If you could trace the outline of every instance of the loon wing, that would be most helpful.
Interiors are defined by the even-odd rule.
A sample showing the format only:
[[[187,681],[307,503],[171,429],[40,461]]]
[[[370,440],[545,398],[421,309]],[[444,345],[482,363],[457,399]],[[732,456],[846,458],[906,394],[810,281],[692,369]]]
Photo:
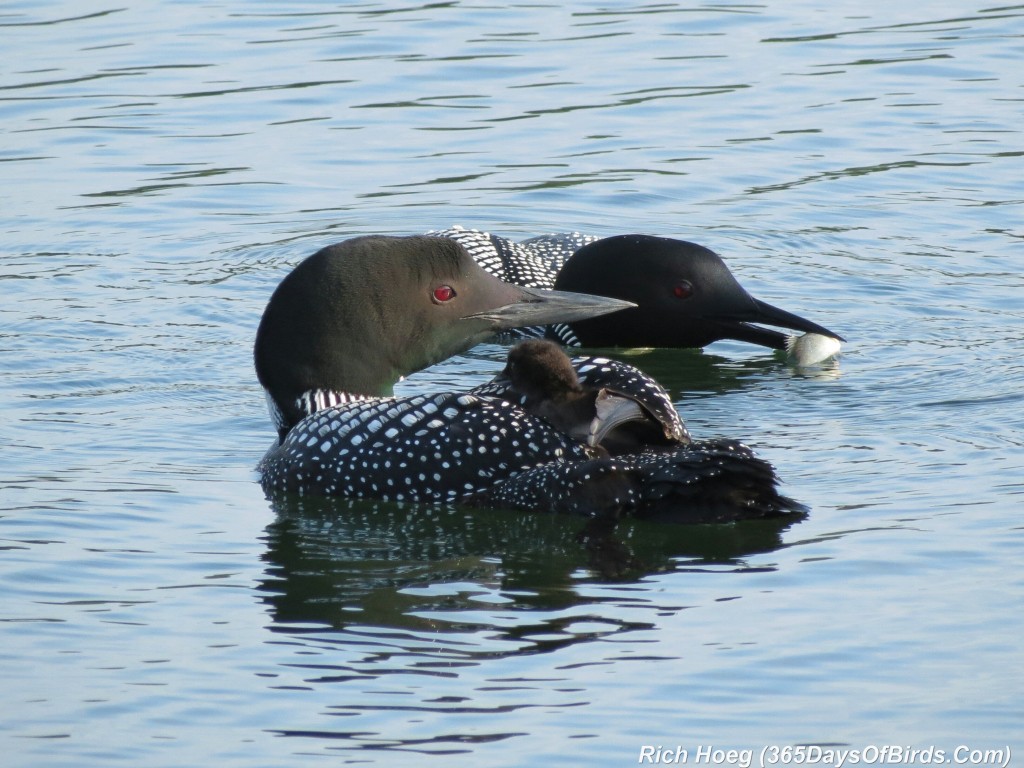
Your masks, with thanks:
[[[582,385],[589,388],[603,389],[608,392],[634,401],[656,422],[662,427],[666,440],[682,443],[689,442],[690,436],[667,391],[652,377],[635,367],[619,361],[596,356],[573,357],[572,363]]]
[[[519,509],[547,509],[558,512],[614,519],[627,516],[676,523],[721,523],[761,518],[806,515],[806,508],[779,493],[773,468],[744,445],[731,439],[682,445],[671,451],[647,451],[615,457],[596,458],[583,462],[545,464],[512,477],[469,499],[474,504]]]
[[[571,362],[582,386],[592,389],[603,389],[610,393],[635,402],[655,422],[660,425],[666,440],[676,443],[687,443],[691,438],[667,391],[654,379],[633,366],[608,358],[596,356],[580,356],[572,358]],[[475,395],[512,399],[517,397],[511,388],[511,382],[500,377],[474,388],[470,391]]]

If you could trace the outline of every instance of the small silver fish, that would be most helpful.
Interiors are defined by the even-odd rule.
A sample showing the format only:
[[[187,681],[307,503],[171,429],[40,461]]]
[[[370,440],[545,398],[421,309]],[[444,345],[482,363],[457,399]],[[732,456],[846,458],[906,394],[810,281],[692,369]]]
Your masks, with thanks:
[[[834,338],[814,333],[805,333],[807,334],[789,336],[786,340],[786,348],[788,361],[798,366],[810,366],[824,361],[838,354],[841,348],[841,342]]]

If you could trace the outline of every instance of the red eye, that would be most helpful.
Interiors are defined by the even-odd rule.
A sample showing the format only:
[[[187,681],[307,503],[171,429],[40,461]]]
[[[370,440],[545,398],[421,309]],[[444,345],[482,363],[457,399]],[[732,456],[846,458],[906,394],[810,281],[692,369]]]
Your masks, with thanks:
[[[440,285],[433,290],[432,295],[433,301],[438,304],[443,304],[448,302],[455,298],[456,294],[455,290],[451,286],[445,285]]]
[[[693,285],[688,281],[685,280],[680,282],[673,287],[673,295],[679,299],[686,299],[691,297],[693,293]]]

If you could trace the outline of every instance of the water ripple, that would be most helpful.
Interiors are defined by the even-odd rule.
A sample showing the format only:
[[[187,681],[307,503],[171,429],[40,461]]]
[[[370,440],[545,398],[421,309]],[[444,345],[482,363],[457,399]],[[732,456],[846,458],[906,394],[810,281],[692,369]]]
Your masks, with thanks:
[[[0,259],[1,382],[0,563],[7,587],[0,622],[7,715],[0,736],[12,765],[308,765],[311,755],[391,765],[411,751],[459,764],[628,764],[643,744],[885,743],[1014,742],[1022,706],[1016,604],[1024,589],[1018,566],[1024,441],[1020,351],[1020,84],[1014,68],[1024,31],[1022,8],[797,2],[783,6],[386,4],[267,6],[149,2],[88,13],[59,0],[5,6],[0,211],[6,252]],[[850,339],[839,362],[811,372],[791,369],[780,356],[727,342],[700,352],[653,350],[627,357],[665,383],[695,435],[740,437],[777,465],[787,492],[810,506],[808,518],[789,527],[748,525],[678,530],[636,523],[596,532],[585,521],[370,503],[266,501],[252,470],[273,435],[252,370],[252,336],[267,297],[289,266],[321,246],[358,234],[420,232],[457,223],[516,238],[569,229],[605,235],[634,230],[693,239],[719,250],[752,294],[833,326]],[[480,384],[503,366],[504,346],[484,345],[402,382],[404,393]]]

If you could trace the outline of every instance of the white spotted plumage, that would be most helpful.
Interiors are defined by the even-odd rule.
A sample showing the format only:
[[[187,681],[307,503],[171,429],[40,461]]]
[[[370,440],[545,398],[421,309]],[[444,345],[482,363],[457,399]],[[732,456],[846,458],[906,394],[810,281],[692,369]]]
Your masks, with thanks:
[[[675,445],[669,449],[651,448],[613,457],[603,456],[484,386],[468,392],[382,398],[335,393],[309,398],[308,403],[339,401],[304,417],[263,459],[259,467],[265,491],[434,503],[462,503],[514,509],[603,516],[625,514],[649,515],[686,522],[715,522],[802,512],[801,506],[776,493],[773,469],[739,442],[727,440]],[[635,368],[606,358],[590,357],[574,360],[580,380],[593,386],[625,381],[670,432],[674,423],[686,434],[665,390]]]
[[[586,448],[532,415],[504,400],[461,393],[445,393],[395,398],[371,398],[328,407],[310,415],[293,427],[281,444],[271,449],[259,465],[267,490],[419,502],[452,501],[487,490],[518,473],[544,463],[585,460],[590,454]]]

